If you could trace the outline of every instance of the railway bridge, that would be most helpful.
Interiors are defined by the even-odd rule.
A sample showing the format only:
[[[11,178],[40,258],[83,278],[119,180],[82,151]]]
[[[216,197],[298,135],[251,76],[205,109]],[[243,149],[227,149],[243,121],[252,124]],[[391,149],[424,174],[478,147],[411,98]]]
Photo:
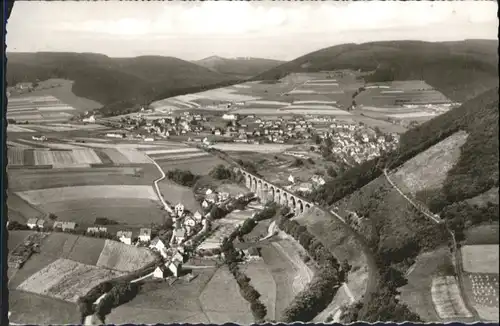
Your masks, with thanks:
[[[245,179],[246,187],[250,189],[258,197],[265,202],[268,201],[273,201],[283,206],[287,206],[298,215],[310,211],[314,206],[314,204],[309,202],[302,198],[257,176],[250,173],[241,168],[237,168],[241,172]]]

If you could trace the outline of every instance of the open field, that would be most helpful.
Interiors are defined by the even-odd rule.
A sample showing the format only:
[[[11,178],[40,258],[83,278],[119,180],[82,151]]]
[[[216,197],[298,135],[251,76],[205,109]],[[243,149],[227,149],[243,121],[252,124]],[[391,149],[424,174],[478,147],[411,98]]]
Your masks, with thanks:
[[[482,273],[499,274],[499,268],[498,264],[499,260],[499,248],[498,244],[494,245],[466,245],[461,248],[462,255],[463,267],[464,271],[470,273]]]
[[[76,304],[68,302],[18,290],[10,289],[9,292],[9,311],[11,314],[9,321],[20,324],[43,325],[54,324],[79,324],[81,316]]]
[[[484,193],[469,199],[466,201],[473,205],[476,204],[480,206],[484,206],[489,202],[493,203],[498,205],[500,201],[499,200],[499,187],[494,187],[489,190],[485,192]],[[498,235],[497,238],[498,240]]]
[[[177,168],[182,170],[186,169],[191,171],[194,174],[202,175],[206,175],[216,166],[220,164],[227,165],[226,162],[212,155],[188,159],[178,160],[158,160],[156,157],[155,160],[161,167],[164,171],[172,170]]]
[[[8,124],[7,128],[7,132],[34,132],[33,130],[13,124]]]
[[[240,296],[238,287],[232,275],[223,267],[219,269],[200,269],[195,272],[196,277],[189,282],[179,280],[170,286],[167,282],[151,283],[146,283],[136,297],[129,302],[114,309],[106,318],[106,322],[115,324],[126,323],[147,323],[154,324],[159,322],[164,323],[220,323],[229,322],[250,324],[254,320],[249,310],[248,303]]]
[[[465,234],[466,240],[466,245],[490,245],[497,244],[498,246],[499,240],[499,224],[498,223],[494,224],[488,224],[480,225],[467,229]]]
[[[467,133],[462,131],[456,133],[412,158],[399,167],[397,172],[394,173],[394,181],[397,185],[403,183],[410,191],[414,195],[418,192],[427,189],[437,189],[441,187],[447,177],[447,173],[456,163],[460,156],[460,148],[466,141],[467,137]]]
[[[347,292],[345,284],[342,284],[337,291],[334,298],[327,308],[318,314],[311,322],[318,323],[324,323],[330,320],[334,322],[340,322],[340,320],[334,320],[336,319],[331,317],[337,317],[342,313],[341,308],[344,306],[348,306],[353,303]]]
[[[75,303],[79,296],[85,295],[91,289],[102,281],[114,278],[122,274],[110,270],[102,269],[89,265],[82,264],[71,260],[61,258],[35,273],[21,284],[17,289],[38,294],[45,295],[56,298]]]
[[[165,212],[159,208],[161,207],[158,201],[154,201],[149,199],[123,198],[113,199],[114,198],[104,199],[97,198],[90,200],[70,200],[50,203],[39,206],[43,211],[56,214],[59,220],[74,222],[80,225],[84,225],[93,224],[96,218],[101,217],[105,217],[115,221],[121,224],[143,226],[148,226],[152,223],[163,223]]]
[[[67,256],[68,259],[88,265],[97,265],[100,255],[104,247],[105,243],[104,239],[100,239],[92,237],[78,236],[76,240],[73,245],[71,252]],[[52,236],[56,233],[52,233],[49,237],[49,240]]]
[[[460,294],[460,291],[456,280],[454,276],[439,276],[434,278],[433,277],[431,291],[432,299],[434,303],[437,313],[440,318],[450,320],[454,318],[465,318],[472,317],[472,315],[467,309]]]
[[[439,276],[450,276],[449,272],[454,270],[451,260],[451,254],[448,248],[445,246],[430,252],[425,252],[416,257],[416,261],[407,274],[408,283],[399,289],[401,293],[400,297],[401,301],[409,306],[410,310],[416,313],[426,322],[433,322],[440,321],[441,317],[437,313],[432,298],[431,291],[433,278]]]
[[[40,218],[44,216],[44,212],[39,209],[28,204],[27,202],[11,191],[8,191],[7,203],[9,220],[24,223],[30,218]]]
[[[134,199],[145,199],[156,200],[157,197],[155,192],[151,186],[132,186],[128,185],[116,186],[80,186],[70,187],[50,188],[39,190],[30,190],[16,193],[22,198],[32,205],[41,205],[54,202],[70,200],[87,200],[107,198]]]
[[[32,121],[67,121],[74,114],[75,108],[65,104],[58,99],[52,96],[36,96],[36,94],[30,94],[30,96],[21,98],[17,97],[9,98],[7,110],[7,115],[9,119],[13,119],[17,122]]]
[[[276,310],[275,306],[276,304],[276,284],[271,273],[265,263],[261,260],[256,260],[243,265],[241,270],[251,279],[250,284],[261,294],[260,301],[266,306],[267,310],[267,314],[265,318],[268,319],[275,320],[275,316]]]
[[[116,241],[106,240],[105,244],[97,263],[96,266],[125,272],[130,272],[139,269],[152,262],[155,258],[151,252],[147,249],[139,247],[131,246]]]
[[[34,231],[16,230],[11,230],[13,231],[8,231],[8,240],[7,244],[9,253],[11,251],[24,241],[30,234],[34,233]]]
[[[199,298],[202,308],[206,313],[212,323],[223,323],[230,322],[244,324],[252,324],[254,320],[249,308],[249,303],[242,298],[239,292],[239,287],[233,276],[226,267],[220,267],[210,280],[201,294]],[[231,312],[229,316],[224,313]],[[218,297],[218,301],[213,299]]]
[[[199,203],[195,199],[192,189],[184,186],[179,185],[167,179],[165,179],[157,183],[161,193],[166,201],[173,205],[181,203],[185,206],[185,208],[193,212],[197,210],[201,211],[201,207]]]
[[[36,190],[40,189],[65,187],[80,186],[128,185],[149,186],[159,177],[159,173],[155,167],[151,165],[151,168],[147,167],[124,167],[81,169],[62,170],[48,169],[35,169],[13,170],[8,170],[9,186],[9,190],[14,191]],[[136,176],[139,172],[142,176]]]
[[[60,101],[67,104],[80,111],[88,111],[86,110],[101,108],[101,104],[95,101],[77,96],[72,91],[73,81],[62,79],[50,79],[39,82],[39,86],[32,92],[15,98],[20,101],[27,97],[37,97],[49,99],[53,99],[50,101],[55,102],[53,98],[56,98],[57,102],[56,103]],[[9,98],[10,103],[14,98]]]

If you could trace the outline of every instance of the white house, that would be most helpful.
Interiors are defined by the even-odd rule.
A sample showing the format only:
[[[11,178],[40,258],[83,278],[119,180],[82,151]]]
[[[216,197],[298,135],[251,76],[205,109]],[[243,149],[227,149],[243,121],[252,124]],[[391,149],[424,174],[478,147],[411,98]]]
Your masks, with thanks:
[[[138,236],[140,241],[145,242],[150,241],[151,239],[151,229],[149,228],[141,228]]]
[[[29,218],[27,222],[27,226],[31,229],[33,229],[37,227],[37,219],[35,218]]]
[[[89,116],[91,117],[85,118],[82,120],[84,123],[95,123],[96,121],[95,116],[93,115]]]
[[[196,211],[193,216],[193,218],[197,223],[201,222],[202,218],[203,220],[203,215],[198,211]]]
[[[175,277],[178,277],[180,274],[182,266],[182,262],[178,260],[173,260],[168,266],[168,268],[172,273]]]
[[[126,245],[131,245],[132,241],[132,232],[130,231],[118,231],[117,234],[117,238],[123,243],[128,244]]]
[[[166,266],[164,265],[160,265],[162,266],[159,266],[154,270],[153,275],[154,278],[158,278],[163,279],[167,277],[168,275],[168,270]]]
[[[211,190],[210,188],[206,190],[205,195],[209,195],[213,193],[212,188]]]
[[[183,262],[184,260],[184,255],[178,251],[176,251],[176,252],[172,258],[173,261],[177,260],[178,261]]]
[[[186,217],[183,222],[185,223],[182,223],[186,226],[191,228],[195,226],[196,224],[196,223],[195,219],[190,216],[186,216]]]
[[[291,175],[288,177],[288,181],[292,183],[296,182],[295,181],[294,177]]]
[[[63,231],[70,230],[74,230],[76,227],[76,223],[73,222],[57,221],[55,223],[54,221],[53,228],[55,229],[59,228]]]
[[[45,220],[41,219],[38,219],[37,222],[37,227],[41,229],[43,228],[45,224]]]
[[[237,119],[236,115],[232,114],[224,114],[222,117],[223,120],[233,121]]]
[[[151,249],[155,249],[159,251],[166,249],[166,245],[165,244],[159,237],[155,237],[151,242],[149,248]]]
[[[228,199],[229,197],[229,193],[225,192],[220,192],[222,193],[218,193],[218,197],[219,201],[224,201]]]
[[[175,214],[177,217],[181,217],[184,213],[184,205],[183,205],[180,203],[178,203],[174,208]]]
[[[205,199],[202,203],[202,207],[205,208],[207,208],[209,205],[208,201],[206,200]]]

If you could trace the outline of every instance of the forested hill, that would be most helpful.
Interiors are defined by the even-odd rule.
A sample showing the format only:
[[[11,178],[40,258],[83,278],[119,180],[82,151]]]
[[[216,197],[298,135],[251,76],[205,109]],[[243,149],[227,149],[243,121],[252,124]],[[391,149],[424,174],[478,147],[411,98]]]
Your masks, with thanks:
[[[216,86],[234,82],[234,78],[177,58],[156,56],[144,56],[132,58],[111,58],[101,54],[89,53],[66,53],[39,52],[35,53],[7,53],[7,83],[12,86],[19,82],[31,82],[53,78],[61,78],[75,81],[72,90],[75,95],[94,100],[104,105],[103,111],[118,111],[140,105],[169,96],[179,95],[200,87]]]
[[[498,186],[499,180],[499,168],[498,161],[499,157],[498,122],[499,117],[498,110],[498,87],[495,87],[451,110],[408,131],[401,136],[399,147],[396,151],[387,154],[354,167],[339,177],[327,183],[322,187],[311,194],[311,199],[324,204],[330,205],[367,184],[376,178],[382,175],[383,168],[393,169],[423,151],[443,140],[457,131],[464,130],[469,134],[466,142],[461,148],[461,155],[457,164],[449,172],[442,192],[434,199],[433,210],[438,211],[445,206],[480,194],[494,186]]]
[[[267,71],[255,77],[254,80],[266,80],[279,79],[292,72],[309,72],[340,69],[350,69],[375,72],[364,79],[368,82],[376,82],[398,80],[424,80],[454,101],[463,102],[493,87],[498,86],[498,40],[466,40],[453,42],[392,41],[374,42],[359,44],[346,44],[325,48],[305,55]]]
[[[216,56],[213,56],[192,62],[194,63],[212,70],[223,74],[240,78],[249,78],[275,67],[283,63],[283,61],[259,58],[224,58]]]

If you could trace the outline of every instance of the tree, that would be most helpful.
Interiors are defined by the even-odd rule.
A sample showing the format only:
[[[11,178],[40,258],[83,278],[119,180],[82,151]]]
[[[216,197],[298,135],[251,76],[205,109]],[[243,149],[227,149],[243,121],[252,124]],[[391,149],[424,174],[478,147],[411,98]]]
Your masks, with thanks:
[[[264,321],[263,320],[267,313],[267,309],[264,304],[263,304],[260,302],[251,302],[251,310],[255,320],[258,322]]]
[[[333,166],[330,166],[329,168],[328,166],[327,173],[330,177],[335,178],[338,176],[337,172]]]
[[[48,218],[53,221],[58,219],[57,215],[53,214],[54,213],[49,213]]]

